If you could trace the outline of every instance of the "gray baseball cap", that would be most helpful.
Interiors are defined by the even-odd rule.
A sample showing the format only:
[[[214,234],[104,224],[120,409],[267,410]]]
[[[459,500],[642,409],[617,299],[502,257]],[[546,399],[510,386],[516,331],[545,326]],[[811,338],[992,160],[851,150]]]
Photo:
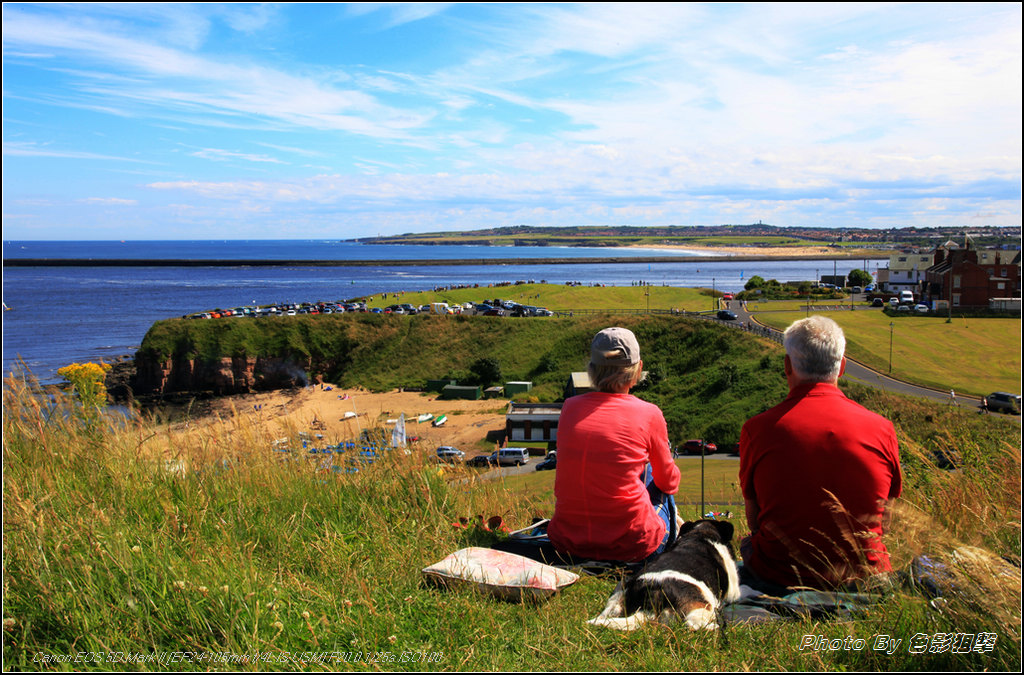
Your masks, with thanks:
[[[619,327],[611,327],[601,331],[594,337],[591,348],[591,362],[596,365],[605,365],[628,366],[636,364],[640,361],[640,351],[638,342],[632,331]]]

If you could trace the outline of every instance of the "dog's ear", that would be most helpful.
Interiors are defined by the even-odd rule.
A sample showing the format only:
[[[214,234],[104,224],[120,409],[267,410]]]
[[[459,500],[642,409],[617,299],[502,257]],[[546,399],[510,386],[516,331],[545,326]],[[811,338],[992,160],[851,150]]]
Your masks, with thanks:
[[[734,527],[732,523],[724,520],[716,520],[714,523],[723,544],[727,544],[731,542],[734,534]]]
[[[682,537],[686,534],[692,530],[702,521],[699,520],[697,521],[684,522],[680,524],[679,529],[677,535],[677,539]]]

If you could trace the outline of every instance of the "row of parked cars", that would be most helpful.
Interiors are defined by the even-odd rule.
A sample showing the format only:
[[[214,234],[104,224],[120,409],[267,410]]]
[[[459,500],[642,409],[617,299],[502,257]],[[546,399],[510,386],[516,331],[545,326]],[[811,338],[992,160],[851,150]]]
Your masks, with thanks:
[[[439,446],[436,451],[436,458],[438,462],[457,464],[463,463],[468,466],[485,467],[508,466],[519,466],[529,463],[530,459],[528,448],[516,447],[501,448],[490,455],[479,455],[466,461],[464,452],[452,446]]]
[[[409,303],[395,304],[382,308],[376,307],[370,308],[363,302],[327,302],[286,304],[261,307],[239,307],[227,309],[220,309],[192,314],[187,317],[194,319],[210,319],[226,317],[261,317],[309,314],[327,314],[352,312],[386,314],[412,315],[429,313],[440,314],[462,314],[482,316],[507,316],[518,317],[553,316],[554,312],[546,308],[519,304],[508,301],[495,300],[490,302],[457,304],[435,303],[418,307]]]
[[[319,303],[304,303],[286,304],[258,307],[240,307],[225,309],[220,309],[193,314],[186,317],[193,319],[210,319],[228,317],[250,317],[255,318],[275,316],[292,316],[306,314],[325,314],[355,312],[371,312],[363,302],[321,302]]]
[[[464,463],[468,466],[483,467],[522,465],[528,463],[530,459],[527,448],[503,448],[489,455],[479,455],[466,460],[464,452],[452,446],[439,446],[436,451],[436,459],[440,462],[458,464]],[[719,453],[719,448],[715,443],[701,439],[694,439],[686,441],[672,450],[673,457],[700,455],[709,455]],[[536,471],[553,470],[557,465],[557,451],[551,450],[546,454],[545,458],[536,465]]]
[[[543,317],[555,315],[553,311],[543,307],[524,305],[510,301],[503,301],[498,299],[477,303],[469,303],[448,305],[444,303],[437,303],[426,307],[438,313],[462,314],[481,316]],[[439,304],[442,308],[438,309]]]

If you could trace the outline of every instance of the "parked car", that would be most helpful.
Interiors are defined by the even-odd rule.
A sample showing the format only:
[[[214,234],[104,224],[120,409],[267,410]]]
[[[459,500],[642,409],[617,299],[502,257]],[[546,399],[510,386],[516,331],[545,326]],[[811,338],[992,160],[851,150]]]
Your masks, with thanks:
[[[896,311],[901,312],[910,312],[911,310],[910,306],[908,305],[898,305],[900,306],[896,307]]]
[[[476,467],[492,467],[497,465],[490,455],[479,455],[469,459],[465,462],[467,466]]]
[[[890,297],[888,303],[889,301],[890,306],[895,307],[899,305],[900,301],[898,297]]]
[[[556,465],[557,455],[555,450],[547,453],[545,459],[538,463],[535,471],[552,470],[556,469]]]
[[[441,462],[457,463],[463,461],[465,457],[465,453],[452,446],[439,446],[436,451],[437,460]]]
[[[516,448],[508,447],[510,448],[502,448],[491,455],[491,459],[500,466],[521,465],[529,462],[528,449],[520,447]]]
[[[883,307],[885,303],[883,301],[881,298],[873,298],[871,306],[874,307]]]
[[[920,313],[929,313],[930,309],[927,304],[919,303],[913,307],[913,311]]]
[[[737,320],[737,314],[729,310],[719,310],[717,313],[717,318],[721,320]]]
[[[1021,396],[1003,392],[994,392],[986,397],[987,406],[990,411],[1003,411],[1015,414],[1020,414],[1021,410]]]
[[[709,454],[717,453],[717,446],[713,443],[706,442],[701,439],[687,440],[683,445],[681,451],[677,454],[694,455]]]

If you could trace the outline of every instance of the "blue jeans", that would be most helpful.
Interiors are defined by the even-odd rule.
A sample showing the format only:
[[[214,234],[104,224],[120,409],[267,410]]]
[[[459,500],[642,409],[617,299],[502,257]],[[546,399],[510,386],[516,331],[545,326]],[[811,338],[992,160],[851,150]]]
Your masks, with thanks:
[[[651,465],[647,464],[643,478],[652,504],[658,516],[662,519],[666,526],[666,532],[661,544],[648,559],[658,555],[666,550],[675,540],[678,529],[676,504],[673,496],[664,493],[654,484]]]

